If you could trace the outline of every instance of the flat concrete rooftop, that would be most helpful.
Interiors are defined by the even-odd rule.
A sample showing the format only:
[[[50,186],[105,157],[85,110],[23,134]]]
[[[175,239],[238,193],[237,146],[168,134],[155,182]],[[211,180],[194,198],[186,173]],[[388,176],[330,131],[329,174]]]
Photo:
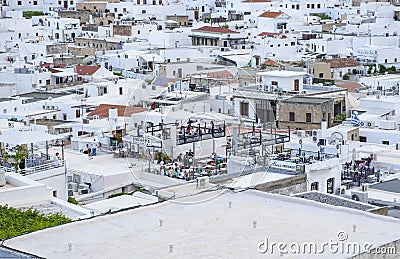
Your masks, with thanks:
[[[298,198],[282,196],[249,190],[240,192],[218,190],[204,193],[192,197],[173,200],[119,213],[76,222],[32,233],[4,241],[6,246],[48,258],[282,258],[281,254],[275,249],[273,254],[263,254],[258,251],[259,244],[268,238],[268,242],[300,243],[313,242],[320,247],[323,242],[338,241],[338,233],[343,233],[347,238],[344,242],[356,242],[362,245],[367,241],[375,247],[400,239],[400,220],[346,208],[336,207]],[[295,258],[348,258],[355,253],[332,253],[328,250],[321,254],[301,254]],[[284,254],[283,257],[292,258],[293,254]],[[68,243],[73,244],[70,251]],[[354,233],[353,225],[357,225]],[[169,245],[173,246],[172,253]]]

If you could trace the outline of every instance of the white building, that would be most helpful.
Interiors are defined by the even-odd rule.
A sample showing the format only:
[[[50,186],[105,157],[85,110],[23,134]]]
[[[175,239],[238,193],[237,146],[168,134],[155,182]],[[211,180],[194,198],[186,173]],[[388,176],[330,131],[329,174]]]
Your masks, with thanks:
[[[261,87],[264,91],[271,92],[283,91],[286,92],[303,92],[303,85],[304,77],[306,74],[305,72],[283,71],[269,71],[267,72],[257,72],[257,76],[261,85]]]

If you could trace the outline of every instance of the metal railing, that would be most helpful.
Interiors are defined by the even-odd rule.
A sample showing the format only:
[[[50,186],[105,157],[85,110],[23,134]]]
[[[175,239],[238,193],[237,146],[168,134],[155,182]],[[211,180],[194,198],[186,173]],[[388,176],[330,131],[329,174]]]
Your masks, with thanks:
[[[50,161],[46,163],[44,163],[40,165],[29,167],[27,167],[23,169],[19,169],[17,172],[23,175],[28,175],[37,173],[61,167],[65,167],[65,160],[61,160],[57,161]],[[0,166],[0,170],[4,170],[6,172],[16,172],[14,167]]]

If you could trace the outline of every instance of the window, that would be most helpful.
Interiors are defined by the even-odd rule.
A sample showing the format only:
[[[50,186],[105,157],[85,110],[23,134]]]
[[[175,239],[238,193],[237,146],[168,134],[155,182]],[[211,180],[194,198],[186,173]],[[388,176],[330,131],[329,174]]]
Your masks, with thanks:
[[[63,116],[63,120],[67,120],[67,114],[64,113]]]
[[[123,88],[121,87],[119,87],[119,95],[123,95]]]
[[[17,5],[18,3],[18,5],[22,5],[22,1],[18,1]]]
[[[291,42],[291,46],[295,46],[295,42]]]
[[[311,113],[306,113],[306,122],[311,122],[312,121],[312,117]]]
[[[319,78],[323,78],[324,74],[323,73],[319,73]]]
[[[37,1],[33,1],[33,5],[37,5],[38,4]]]
[[[295,113],[293,112],[289,112],[289,121],[294,122],[295,120]]]
[[[394,62],[396,63],[397,62],[397,58],[394,58]]]
[[[79,118],[80,116],[80,111],[78,108],[76,111],[76,118]]]
[[[334,178],[331,178],[327,179],[327,193],[332,194],[334,193]]]
[[[247,102],[240,102],[240,115],[243,116],[249,116],[249,103]]]
[[[383,140],[382,143],[384,145],[389,145],[389,141],[385,140]]]
[[[360,136],[359,139],[360,142],[367,142],[367,137],[363,136]]]
[[[387,59],[385,59],[385,63],[387,63]]]
[[[3,114],[6,114],[7,113],[7,109],[3,109]]]
[[[319,183],[318,182],[314,182],[312,183],[311,184],[311,191],[318,191],[318,187]]]
[[[56,114],[53,114],[53,120],[56,120],[57,117]]]

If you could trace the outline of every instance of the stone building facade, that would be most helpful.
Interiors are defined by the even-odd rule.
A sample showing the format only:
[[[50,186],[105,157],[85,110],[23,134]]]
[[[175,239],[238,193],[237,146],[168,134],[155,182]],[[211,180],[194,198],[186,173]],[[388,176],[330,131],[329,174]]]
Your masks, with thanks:
[[[280,101],[279,118],[279,126],[283,128],[289,126],[294,129],[304,130],[308,130],[319,129],[321,124],[322,119],[326,119],[328,123],[328,127],[333,126],[334,116],[334,98],[304,97],[293,97],[288,99]]]

